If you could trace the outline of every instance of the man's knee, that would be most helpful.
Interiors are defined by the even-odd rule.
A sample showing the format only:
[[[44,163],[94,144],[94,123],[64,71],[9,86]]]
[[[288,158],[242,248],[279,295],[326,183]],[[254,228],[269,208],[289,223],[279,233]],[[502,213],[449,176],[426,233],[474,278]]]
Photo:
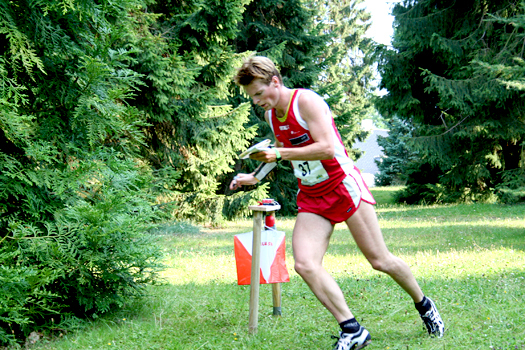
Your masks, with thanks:
[[[392,255],[390,255],[390,256],[370,258],[369,261],[373,269],[374,269],[381,272],[388,273],[396,269],[397,264],[396,262],[396,258]]]
[[[316,264],[310,261],[304,261],[296,260],[295,263],[294,268],[297,273],[301,276],[307,276],[315,273],[315,271],[319,268],[318,264]]]

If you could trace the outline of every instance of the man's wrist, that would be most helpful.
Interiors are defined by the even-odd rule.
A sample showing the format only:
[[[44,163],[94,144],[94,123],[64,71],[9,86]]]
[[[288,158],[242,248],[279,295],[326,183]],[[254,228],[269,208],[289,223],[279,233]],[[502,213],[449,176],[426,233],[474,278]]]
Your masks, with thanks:
[[[281,155],[278,149],[277,148],[273,148],[274,151],[276,155],[276,162],[280,162],[282,159]]]

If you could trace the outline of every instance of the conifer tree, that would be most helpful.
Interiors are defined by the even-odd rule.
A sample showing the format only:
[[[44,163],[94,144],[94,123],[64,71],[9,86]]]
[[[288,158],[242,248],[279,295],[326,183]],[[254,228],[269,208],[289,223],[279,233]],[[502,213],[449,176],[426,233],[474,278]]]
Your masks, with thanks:
[[[261,1],[252,1],[247,5],[243,15],[243,19],[239,24],[239,34],[234,41],[236,52],[244,52],[248,51],[266,55],[276,62],[283,77],[283,84],[290,87],[309,87],[315,82],[321,70],[315,59],[327,39],[319,35],[315,30],[315,17],[317,10],[311,1],[293,0],[263,0]]]
[[[319,60],[323,67],[323,71],[314,85],[314,89],[326,99],[334,115],[335,121],[348,151],[357,159],[358,155],[351,149],[353,142],[357,139],[363,140],[367,135],[361,129],[361,122],[374,112],[371,102],[370,95],[372,90],[373,70],[376,46],[372,39],[364,37],[371,24],[369,13],[363,8],[364,0],[352,0],[338,1],[328,0],[319,2],[320,13],[317,20],[323,32],[329,39],[323,49]]]
[[[484,198],[491,195],[505,177],[523,168],[523,145],[525,132],[523,96],[514,87],[512,78],[504,82],[508,75],[502,75],[502,66],[514,71],[523,57],[518,30],[510,19],[523,14],[523,7],[518,6],[512,1],[493,1],[470,0],[466,1],[410,0],[394,6],[395,24],[393,50],[383,52],[380,68],[382,78],[381,87],[388,89],[388,94],[381,99],[377,106],[383,115],[396,115],[415,124],[414,144],[422,153],[422,158],[441,173],[438,183],[443,200],[467,200]]]
[[[375,179],[376,186],[385,186],[405,184],[407,180],[405,171],[410,163],[418,162],[417,152],[412,151],[407,143],[407,139],[410,139],[413,127],[399,118],[395,117],[385,123],[388,130],[388,137],[378,135],[377,144],[382,147],[384,156],[379,160],[375,160],[379,171]]]
[[[510,140],[514,147],[508,153],[503,155],[505,162],[501,174],[501,179],[496,186],[496,194],[503,203],[525,202],[525,135],[524,131],[525,118],[515,113],[523,113],[523,92],[525,88],[525,73],[524,48],[523,43],[525,39],[525,0],[517,4],[512,4],[508,13],[491,16],[486,21],[499,25],[504,25],[507,29],[502,35],[501,40],[505,41],[505,45],[501,48],[499,52],[495,52],[490,55],[482,56],[473,61],[474,74],[483,77],[505,89],[509,94],[506,98],[520,98],[522,104],[516,106],[522,108],[509,111],[513,117],[517,117],[517,123],[521,126],[514,130]]]
[[[236,208],[230,215],[238,214],[238,209],[244,208],[239,203],[246,203],[253,198],[259,199],[265,196],[265,185],[249,193],[226,198],[220,185],[231,181],[232,165],[240,152],[248,146],[255,133],[255,127],[245,127],[249,113],[249,103],[241,104],[234,108],[228,103],[234,70],[246,55],[235,53],[230,44],[236,37],[246,0],[225,1],[221,0],[206,1],[158,1],[148,8],[160,17],[151,26],[153,40],[147,41],[142,53],[138,55],[137,70],[146,76],[145,81],[147,88],[141,89],[134,103],[139,108],[147,111],[147,120],[150,126],[145,129],[148,147],[144,148],[144,154],[159,170],[169,166],[180,172],[180,178],[170,186],[171,194],[164,200],[176,203],[174,217],[219,223],[223,217],[223,206],[229,200],[237,203]],[[143,45],[139,39],[137,45]]]

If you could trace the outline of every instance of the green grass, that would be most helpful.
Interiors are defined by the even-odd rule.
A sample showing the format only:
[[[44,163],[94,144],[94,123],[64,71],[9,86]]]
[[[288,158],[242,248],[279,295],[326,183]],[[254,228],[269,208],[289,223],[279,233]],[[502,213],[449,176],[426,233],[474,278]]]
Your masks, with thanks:
[[[409,297],[387,276],[374,271],[362,256],[342,223],[337,225],[324,264],[339,283],[354,314],[371,331],[372,343],[367,349],[525,349],[525,232],[525,206],[503,206],[491,204],[410,207],[388,204],[388,189],[375,188],[374,195],[382,191],[386,199],[378,200],[377,211],[386,241],[391,251],[402,258],[410,265],[424,292],[435,300],[448,329],[443,339],[431,339],[427,335]],[[287,233],[287,263],[292,282],[282,285],[282,317],[272,317],[271,285],[261,285],[258,334],[250,335],[248,331],[249,286],[237,286],[233,244],[233,234],[251,231],[252,220],[231,223],[221,230],[169,230],[161,237],[166,256],[165,285],[149,287],[147,297],[103,317],[85,324],[79,331],[63,334],[61,338],[41,340],[33,349],[231,349],[331,349],[333,342],[329,336],[338,332],[337,323],[315,298],[306,285],[294,271],[290,242],[293,218],[278,218],[277,227]]]
[[[404,187],[402,186],[390,186],[386,187],[371,187],[370,190],[376,201],[378,205],[387,204],[395,204],[394,199],[394,193],[402,189]]]

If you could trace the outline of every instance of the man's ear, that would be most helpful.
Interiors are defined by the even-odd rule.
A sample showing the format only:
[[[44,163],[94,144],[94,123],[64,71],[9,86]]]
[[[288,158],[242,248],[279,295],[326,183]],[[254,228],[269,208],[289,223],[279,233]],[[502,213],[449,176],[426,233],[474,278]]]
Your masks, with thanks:
[[[280,84],[279,78],[278,77],[274,75],[272,78],[272,85],[273,83],[275,87],[278,87]]]

